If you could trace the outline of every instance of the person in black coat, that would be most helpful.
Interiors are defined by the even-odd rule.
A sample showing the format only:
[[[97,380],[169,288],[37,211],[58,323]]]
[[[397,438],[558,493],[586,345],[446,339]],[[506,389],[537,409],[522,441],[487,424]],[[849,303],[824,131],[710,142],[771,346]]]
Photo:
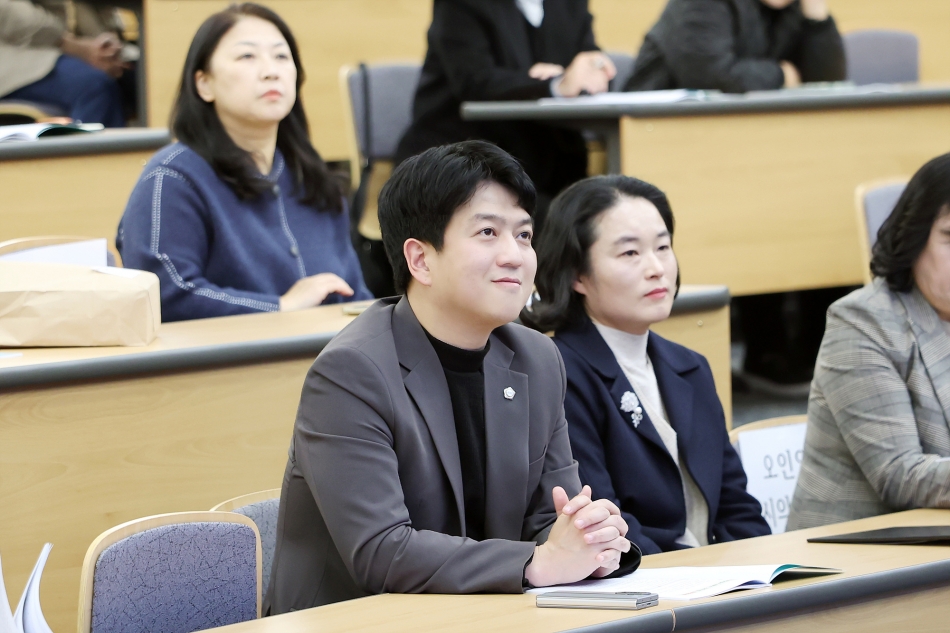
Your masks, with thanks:
[[[608,176],[586,179],[568,188],[551,203],[546,231],[538,241],[537,299],[522,312],[522,320],[542,331],[555,330],[554,340],[563,358],[566,374],[565,414],[573,454],[579,465],[581,482],[618,506],[629,528],[627,538],[647,554],[770,534],[759,503],[745,491],[747,480],[738,456],[729,441],[723,411],[708,362],[701,355],[649,331],[652,324],[668,318],[679,283],[678,268],[672,249],[673,217],[666,196],[653,185],[625,176]]]
[[[435,0],[432,23],[428,32],[428,48],[414,102],[412,124],[397,147],[396,163],[436,146],[472,139],[488,140],[519,159],[538,189],[539,203],[535,223],[537,229],[550,199],[566,186],[586,176],[587,160],[586,144],[579,132],[530,122],[463,122],[459,110],[463,101],[529,100],[555,96],[569,97],[604,92],[616,72],[609,58],[598,51],[586,0]]]
[[[845,59],[842,41],[833,18],[829,15],[825,0],[670,0],[659,20],[646,36],[637,58],[634,72],[625,88],[629,91],[672,89],[715,89],[731,93],[794,87],[804,82],[840,81],[845,78]]]

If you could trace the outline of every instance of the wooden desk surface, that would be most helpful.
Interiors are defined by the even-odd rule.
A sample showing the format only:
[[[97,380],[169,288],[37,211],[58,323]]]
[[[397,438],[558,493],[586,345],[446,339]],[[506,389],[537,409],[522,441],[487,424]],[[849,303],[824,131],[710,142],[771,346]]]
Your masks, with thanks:
[[[772,587],[686,602],[662,600],[658,606],[638,612],[571,609],[536,609],[533,595],[380,595],[219,628],[222,633],[328,633],[350,631],[521,631],[525,633],[551,633],[585,627],[584,631],[673,631],[694,629],[721,630],[756,619],[756,630],[801,630],[797,626],[822,624],[819,630],[893,631],[896,621],[908,624],[902,630],[936,629],[946,624],[947,602],[950,598],[950,548],[943,546],[892,546],[807,544],[808,537],[899,525],[950,525],[950,510],[916,510],[830,526],[644,557],[643,567],[742,565],[770,563],[791,563],[842,568],[842,575],[780,582]],[[917,613],[901,610],[880,613],[873,600],[902,592],[919,590],[928,600],[916,602]],[[849,622],[830,615],[840,609],[856,618]]]
[[[314,143],[325,159],[344,160],[349,156],[337,75],[341,67],[364,61],[370,63],[412,60],[420,63],[426,51],[425,37],[431,18],[432,0],[269,0],[265,3],[279,13],[292,27],[298,40],[307,76],[302,95],[310,120]],[[146,63],[150,125],[166,125],[178,84],[187,48],[200,23],[212,13],[228,6],[226,0],[144,0],[146,41],[144,55]],[[829,5],[841,32],[867,28],[903,29],[916,33],[921,41],[921,81],[950,81],[950,40],[945,34],[950,25],[950,3],[938,0],[830,0]],[[598,44],[604,49],[634,53],[666,4],[666,0],[590,0]]]

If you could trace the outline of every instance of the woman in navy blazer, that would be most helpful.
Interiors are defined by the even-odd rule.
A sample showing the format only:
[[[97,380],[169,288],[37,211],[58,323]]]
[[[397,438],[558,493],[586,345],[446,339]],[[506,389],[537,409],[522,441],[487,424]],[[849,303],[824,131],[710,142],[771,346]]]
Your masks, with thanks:
[[[538,241],[537,297],[521,318],[541,331],[555,331],[554,340],[563,357],[567,375],[566,414],[572,448],[583,483],[591,486],[596,496],[617,503],[629,527],[628,537],[646,554],[770,534],[759,503],[746,492],[746,476],[727,435],[724,414],[706,358],[649,331],[650,325],[668,318],[679,283],[678,267],[672,251],[673,215],[665,195],[653,185],[622,175],[584,179],[563,192],[552,204],[544,232]]]

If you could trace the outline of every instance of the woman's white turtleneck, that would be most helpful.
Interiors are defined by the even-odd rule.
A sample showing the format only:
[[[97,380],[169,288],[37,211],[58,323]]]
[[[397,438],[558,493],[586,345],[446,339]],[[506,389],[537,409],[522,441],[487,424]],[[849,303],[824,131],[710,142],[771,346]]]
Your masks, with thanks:
[[[649,334],[637,335],[615,329],[593,321],[596,328],[611,350],[658,433],[664,445],[679,469],[683,485],[686,509],[686,529],[683,535],[676,539],[677,543],[691,547],[707,545],[708,515],[708,506],[700,490],[686,468],[681,464],[678,454],[677,435],[670,423],[659,390],[652,363],[647,352]]]

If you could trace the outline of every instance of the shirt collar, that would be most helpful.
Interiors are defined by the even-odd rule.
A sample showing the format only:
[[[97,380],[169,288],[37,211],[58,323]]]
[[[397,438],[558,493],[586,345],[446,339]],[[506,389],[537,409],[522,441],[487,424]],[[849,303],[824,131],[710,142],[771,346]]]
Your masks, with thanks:
[[[515,0],[516,5],[520,11],[531,25],[536,28],[541,26],[544,16],[543,0]]]

